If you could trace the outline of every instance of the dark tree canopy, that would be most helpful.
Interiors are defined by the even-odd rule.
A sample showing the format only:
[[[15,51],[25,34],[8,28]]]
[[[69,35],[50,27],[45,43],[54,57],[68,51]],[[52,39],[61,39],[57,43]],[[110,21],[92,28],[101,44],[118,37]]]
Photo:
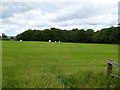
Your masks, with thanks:
[[[3,40],[7,40],[8,38],[8,36],[4,33],[2,33],[2,38]]]
[[[25,41],[46,41],[50,40],[55,41],[70,42],[86,43],[106,43],[117,44],[119,42],[120,38],[119,35],[120,37],[120,32],[118,32],[120,27],[112,27],[108,28],[105,28],[95,32],[93,29],[83,30],[85,29],[80,29],[80,30],[76,28],[77,29],[67,30],[62,30],[57,28],[53,28],[42,30],[35,30],[29,29],[22,33],[17,35],[16,38],[16,40],[21,40],[21,39]]]

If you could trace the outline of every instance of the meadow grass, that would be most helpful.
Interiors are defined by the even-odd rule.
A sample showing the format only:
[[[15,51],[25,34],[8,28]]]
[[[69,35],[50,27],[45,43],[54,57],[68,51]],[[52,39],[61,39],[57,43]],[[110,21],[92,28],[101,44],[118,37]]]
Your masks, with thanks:
[[[109,87],[110,88],[114,87],[118,87],[118,79],[107,77],[106,72],[106,62],[108,59],[112,59],[117,62],[118,60],[118,46],[116,45],[102,44],[94,44],[74,43],[56,43],[40,42],[28,41],[30,42],[25,41],[21,42],[17,41],[3,41],[2,44],[2,57],[3,82],[2,87],[5,88],[105,88]]]
[[[2,41],[0,39],[0,90],[2,87]]]

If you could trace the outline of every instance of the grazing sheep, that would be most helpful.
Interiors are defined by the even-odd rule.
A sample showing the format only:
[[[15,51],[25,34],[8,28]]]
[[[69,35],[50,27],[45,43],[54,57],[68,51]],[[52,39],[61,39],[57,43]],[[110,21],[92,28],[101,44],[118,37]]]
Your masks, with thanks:
[[[51,42],[51,40],[48,41]]]

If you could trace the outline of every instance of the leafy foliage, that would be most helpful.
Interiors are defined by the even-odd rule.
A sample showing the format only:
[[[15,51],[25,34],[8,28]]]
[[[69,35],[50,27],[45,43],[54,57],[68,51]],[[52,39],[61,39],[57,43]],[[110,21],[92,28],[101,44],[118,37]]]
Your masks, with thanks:
[[[117,41],[120,40],[118,36],[120,36],[120,32],[118,32],[119,28],[120,27],[112,27],[108,28],[105,28],[99,31],[96,31],[96,33],[93,29],[89,29],[85,31],[84,29],[80,29],[80,30],[76,28],[77,29],[69,30],[63,30],[55,28],[53,28],[42,30],[35,30],[29,29],[26,31],[22,33],[17,35],[16,38],[16,40],[20,40],[21,39],[25,41],[46,41],[50,40],[55,41],[70,42],[88,43],[108,43],[112,44],[111,43],[115,44],[119,42]]]
[[[2,38],[3,40],[7,40],[8,38],[8,36],[4,33],[2,33]]]

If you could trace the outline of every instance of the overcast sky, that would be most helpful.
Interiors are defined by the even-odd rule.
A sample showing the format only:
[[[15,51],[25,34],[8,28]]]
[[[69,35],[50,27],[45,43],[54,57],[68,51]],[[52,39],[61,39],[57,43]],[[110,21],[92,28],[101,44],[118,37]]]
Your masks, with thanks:
[[[74,28],[85,29],[91,28],[95,30],[99,30],[102,28],[104,28],[112,26],[116,26],[118,23],[118,1],[120,0],[78,0],[80,1],[75,0],[73,1],[69,0],[59,1],[59,0],[56,2],[51,0],[47,0],[50,2],[47,2],[44,0],[44,2],[39,0],[39,2],[36,0],[29,0],[29,2],[24,0],[21,0],[21,2],[17,2],[14,0],[1,0],[2,2],[0,6],[0,34],[3,33],[7,34],[8,35],[12,35],[14,36],[30,28],[33,29],[44,29],[48,28],[53,27],[64,29],[68,29],[70,30]]]

